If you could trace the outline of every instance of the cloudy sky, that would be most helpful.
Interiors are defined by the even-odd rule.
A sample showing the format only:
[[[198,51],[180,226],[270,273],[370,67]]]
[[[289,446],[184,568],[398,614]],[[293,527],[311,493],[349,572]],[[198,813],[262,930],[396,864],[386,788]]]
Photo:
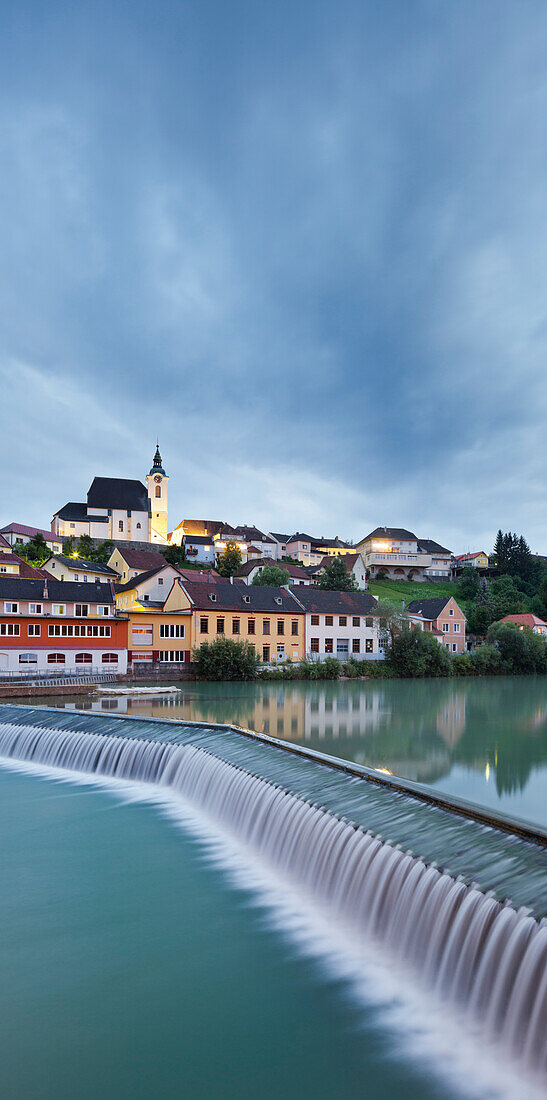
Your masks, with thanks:
[[[404,0],[173,0],[22,3],[3,0],[0,17],[3,61],[0,76],[0,422],[4,476],[0,520],[48,526],[53,512],[68,500],[83,500],[93,475],[144,477],[158,437],[170,481],[170,526],[192,515],[359,539],[377,524],[405,526],[460,551],[491,546],[498,526],[524,531],[533,549],[547,554],[547,5],[539,2]]]

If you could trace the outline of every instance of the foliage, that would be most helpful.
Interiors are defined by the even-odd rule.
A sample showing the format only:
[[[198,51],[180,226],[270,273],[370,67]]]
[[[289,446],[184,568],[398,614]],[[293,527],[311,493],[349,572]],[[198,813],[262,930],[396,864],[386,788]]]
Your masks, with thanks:
[[[91,560],[99,564],[107,564],[115,548],[113,540],[105,540],[93,548],[92,556]]]
[[[493,620],[493,614],[487,602],[476,605],[473,605],[468,612],[466,628],[467,632],[481,637],[485,636]]]
[[[509,623],[494,623],[487,634],[487,643],[495,646],[500,655],[502,670],[511,674],[543,673],[547,671],[547,643],[542,636],[534,634],[530,628],[526,627],[521,628],[515,624]]]
[[[532,611],[538,616],[547,621],[547,573],[543,578],[540,584],[537,592],[532,601]]]
[[[287,585],[290,579],[289,571],[279,566],[275,565],[273,566],[264,566],[259,573],[255,574],[251,585],[262,586],[281,587]]]
[[[470,676],[475,675],[475,668],[472,656],[470,653],[451,654],[451,671],[453,676]]]
[[[165,561],[173,566],[182,566],[187,564],[185,547],[181,544],[180,546],[175,543],[172,543],[160,551]]]
[[[502,670],[501,654],[495,645],[485,644],[473,651],[471,655],[473,668],[476,675],[494,675],[499,674]]]
[[[504,575],[492,581],[489,588],[488,601],[492,611],[493,618],[497,620],[509,614],[523,613],[529,610],[529,601],[517,588],[514,578],[508,575]]]
[[[357,588],[353,574],[349,571],[344,563],[342,558],[338,557],[333,557],[326,565],[319,581],[319,588],[334,591],[355,591]]]
[[[400,632],[403,626],[408,620],[402,608],[392,601],[385,599],[378,599],[374,611],[374,617],[379,619],[379,636],[380,644],[385,648],[394,638],[396,634]]]
[[[450,656],[446,648],[439,643],[431,633],[419,629],[411,630],[406,626],[393,637],[389,649],[389,659],[396,671],[401,677],[442,676],[449,676],[451,672],[451,663]]]
[[[459,595],[463,601],[476,599],[480,591],[480,579],[477,570],[472,566],[465,566],[458,583]]]
[[[246,641],[237,641],[221,636],[210,642],[206,642],[193,650],[192,658],[196,666],[196,671],[199,679],[216,681],[251,680],[256,678],[259,660],[253,647]]]
[[[88,534],[84,534],[79,537],[77,548],[77,556],[85,560],[93,560],[92,557],[94,550],[94,544],[92,539]]]
[[[219,554],[217,560],[217,569],[221,576],[228,577],[233,576],[241,564],[242,557],[241,552],[237,544],[233,540],[228,540],[224,551]]]
[[[260,678],[266,680],[335,680],[339,678],[342,670],[342,666],[339,660],[333,657],[328,657],[321,661],[303,661],[298,664],[287,662],[282,665],[258,671]]]
[[[38,533],[25,543],[17,542],[13,549],[15,554],[37,567],[43,564],[50,556],[50,551],[42,534]]]

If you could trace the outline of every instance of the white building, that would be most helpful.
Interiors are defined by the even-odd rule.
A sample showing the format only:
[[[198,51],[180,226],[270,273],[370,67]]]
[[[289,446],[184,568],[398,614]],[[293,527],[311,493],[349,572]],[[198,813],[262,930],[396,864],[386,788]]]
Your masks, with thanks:
[[[374,614],[377,602],[369,592],[338,592],[310,587],[292,591],[305,611],[305,652],[307,659],[323,659],[329,655],[345,661],[352,657],[357,660],[380,660],[385,657],[380,643],[379,620]]]

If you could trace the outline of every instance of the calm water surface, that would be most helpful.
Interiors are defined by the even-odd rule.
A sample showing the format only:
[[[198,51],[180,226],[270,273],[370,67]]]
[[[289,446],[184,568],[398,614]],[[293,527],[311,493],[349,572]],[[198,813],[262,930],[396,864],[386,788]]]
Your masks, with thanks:
[[[393,773],[525,819],[547,826],[547,677],[485,678],[477,681],[388,681],[376,684],[353,682],[317,684],[260,684],[201,683],[182,684],[180,695],[147,697],[129,696],[42,700],[46,704],[116,713],[234,723],[374,767],[387,769]]]

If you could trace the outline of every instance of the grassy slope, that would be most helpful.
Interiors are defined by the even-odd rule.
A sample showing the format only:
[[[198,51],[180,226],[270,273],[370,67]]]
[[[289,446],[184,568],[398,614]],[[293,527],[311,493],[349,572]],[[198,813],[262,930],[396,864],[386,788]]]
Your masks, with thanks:
[[[402,598],[407,605],[412,599],[445,596],[453,596],[458,600],[458,585],[452,582],[444,582],[440,583],[390,580],[382,580],[378,581],[370,580],[369,585],[369,591],[377,598],[387,599],[399,605]]]

